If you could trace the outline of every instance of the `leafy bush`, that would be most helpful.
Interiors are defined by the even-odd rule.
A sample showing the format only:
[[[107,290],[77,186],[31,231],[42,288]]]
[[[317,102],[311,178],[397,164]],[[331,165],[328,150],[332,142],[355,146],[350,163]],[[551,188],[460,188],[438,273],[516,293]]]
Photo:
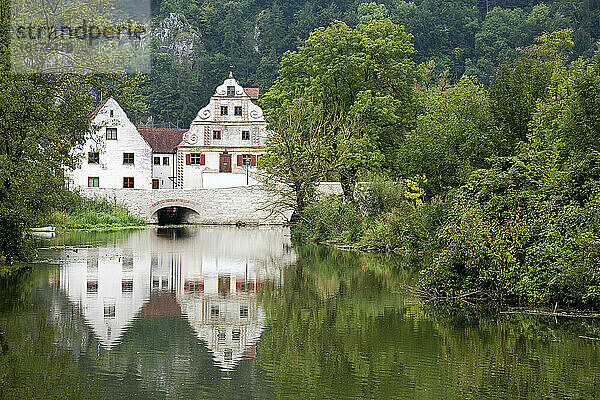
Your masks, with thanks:
[[[354,205],[346,202],[340,197],[331,197],[326,199],[310,204],[305,210],[298,225],[294,230],[294,236],[296,239],[318,241],[332,240],[345,243],[356,243],[361,236],[364,219]]]
[[[518,301],[567,305],[600,305],[600,236],[600,173],[600,153],[591,152],[584,161],[575,164],[565,171],[556,169],[541,155],[525,155],[497,160],[493,168],[473,174],[469,182],[459,190],[454,198],[448,220],[440,230],[439,235],[443,247],[432,265],[422,272],[422,283],[427,289],[449,295],[481,290],[503,298]]]
[[[444,217],[446,205],[437,198],[432,202],[417,207],[406,200],[397,207],[376,217],[366,225],[361,243],[367,247],[408,252],[418,252],[431,249],[436,240],[436,232]]]

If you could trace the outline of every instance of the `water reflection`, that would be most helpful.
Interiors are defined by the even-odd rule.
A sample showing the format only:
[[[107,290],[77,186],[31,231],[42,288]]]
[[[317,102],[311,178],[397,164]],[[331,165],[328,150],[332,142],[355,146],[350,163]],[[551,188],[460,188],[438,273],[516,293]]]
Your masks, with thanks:
[[[257,292],[264,284],[274,287],[280,285],[283,268],[292,264],[295,258],[287,232],[282,229],[244,229],[215,227],[200,229],[150,229],[132,234],[124,242],[89,248],[78,248],[61,251],[57,256],[64,261],[59,272],[59,288],[93,332],[101,347],[110,349],[119,344],[124,334],[137,316],[184,316],[196,335],[212,353],[214,364],[224,371],[232,371],[242,359],[256,357],[256,346],[264,326],[265,315],[262,308],[257,302]]]
[[[29,272],[0,281],[0,331],[3,337],[0,358],[0,398],[197,399],[345,398],[408,399],[600,399],[600,321],[499,314],[497,310],[458,304],[423,303],[402,290],[419,276],[412,259],[338,251],[327,247],[307,245],[291,248],[285,230],[195,228],[181,231],[161,230],[60,234],[48,242],[58,248],[41,251],[41,258],[57,260],[61,266],[36,264]]]

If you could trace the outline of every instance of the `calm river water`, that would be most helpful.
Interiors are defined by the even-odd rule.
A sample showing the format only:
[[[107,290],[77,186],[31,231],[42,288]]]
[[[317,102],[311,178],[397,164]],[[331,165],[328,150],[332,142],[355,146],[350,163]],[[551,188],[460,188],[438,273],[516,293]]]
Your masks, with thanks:
[[[426,304],[402,290],[418,276],[417,267],[404,258],[350,253],[320,246],[292,246],[286,229],[188,228],[87,233],[73,232],[40,241],[39,259],[29,272],[0,282],[0,399],[238,399],[306,398],[443,399],[600,399],[600,340],[600,323],[594,320],[577,320],[502,314],[496,309],[483,309],[464,304]]]

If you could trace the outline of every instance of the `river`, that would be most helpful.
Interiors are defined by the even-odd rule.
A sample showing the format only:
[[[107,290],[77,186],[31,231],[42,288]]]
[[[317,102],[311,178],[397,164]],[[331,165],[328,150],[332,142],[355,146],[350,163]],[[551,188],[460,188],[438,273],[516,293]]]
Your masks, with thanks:
[[[105,232],[67,232],[38,242],[39,261],[30,270],[0,281],[0,399],[309,399],[589,399],[600,398],[600,340],[599,321],[500,313],[504,307],[481,307],[463,303],[427,303],[413,297],[403,289],[417,280],[419,259],[354,253],[316,245],[292,246],[288,229],[276,228],[187,227],[175,229],[154,228]]]

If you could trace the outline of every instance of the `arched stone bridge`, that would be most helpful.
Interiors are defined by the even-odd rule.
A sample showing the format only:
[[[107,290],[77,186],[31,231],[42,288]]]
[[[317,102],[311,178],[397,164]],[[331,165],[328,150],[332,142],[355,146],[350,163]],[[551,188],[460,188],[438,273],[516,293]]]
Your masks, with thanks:
[[[158,223],[161,212],[176,209],[180,210],[182,222],[204,224],[233,224],[242,223],[247,224],[276,225],[283,224],[288,221],[291,215],[291,210],[272,214],[268,205],[271,194],[258,186],[245,186],[243,187],[216,189],[156,190],[130,189],[81,188],[80,192],[84,197],[93,198],[103,198],[122,205],[128,209],[132,215],[143,219],[150,223]],[[322,183],[318,190],[323,194],[333,194],[340,193],[341,189],[338,183]]]

